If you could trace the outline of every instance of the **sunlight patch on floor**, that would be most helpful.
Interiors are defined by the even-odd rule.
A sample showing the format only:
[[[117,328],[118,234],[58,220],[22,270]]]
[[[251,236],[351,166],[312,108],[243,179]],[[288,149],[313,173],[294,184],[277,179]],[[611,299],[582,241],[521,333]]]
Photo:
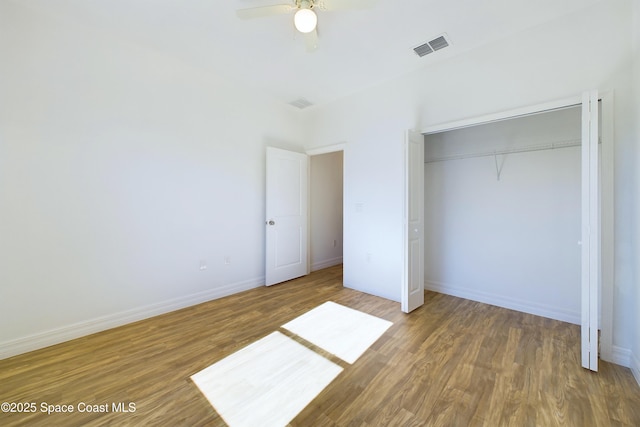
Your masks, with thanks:
[[[223,359],[191,377],[194,382],[227,424],[233,427],[278,426],[285,426],[327,386],[341,372],[342,368],[277,331],[250,345]]]
[[[393,323],[391,322],[329,301],[298,317],[282,327],[349,363],[353,364]]]
[[[227,424],[232,427],[274,427],[285,426],[342,372],[343,368],[296,341],[279,332],[275,332],[226,357],[192,376],[192,380]],[[332,302],[327,302],[285,324],[283,328],[352,365],[393,323]]]

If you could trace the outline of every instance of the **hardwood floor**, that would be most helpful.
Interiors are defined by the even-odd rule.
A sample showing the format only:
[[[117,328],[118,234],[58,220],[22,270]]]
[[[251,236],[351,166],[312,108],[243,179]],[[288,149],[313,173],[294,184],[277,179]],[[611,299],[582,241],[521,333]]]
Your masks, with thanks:
[[[427,291],[425,305],[409,315],[401,313],[399,304],[342,287],[342,267],[334,267],[273,287],[263,287],[12,358],[0,361],[0,402],[36,403],[34,413],[0,413],[0,426],[199,425],[225,425],[188,377],[222,358],[275,331],[286,333],[280,326],[324,302],[332,301],[394,322],[384,335],[353,365],[331,358],[345,370],[290,423],[296,426],[640,426],[640,390],[629,369],[602,362],[598,374],[581,369],[578,326]],[[42,413],[43,405],[73,404],[74,413]],[[110,412],[77,412],[82,403],[93,405]],[[135,408],[135,412],[114,412],[113,404],[130,410]]]

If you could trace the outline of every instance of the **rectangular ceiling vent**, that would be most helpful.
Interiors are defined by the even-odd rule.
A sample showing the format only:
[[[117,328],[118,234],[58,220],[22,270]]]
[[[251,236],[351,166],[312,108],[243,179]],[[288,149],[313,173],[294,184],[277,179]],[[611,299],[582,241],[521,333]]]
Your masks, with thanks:
[[[449,46],[449,43],[446,38],[444,34],[436,38],[413,49],[416,54],[421,57],[426,56],[426,55]]]
[[[298,99],[293,101],[288,104],[291,105],[297,108],[302,109],[306,108],[313,105],[313,104],[304,98],[300,98]]]

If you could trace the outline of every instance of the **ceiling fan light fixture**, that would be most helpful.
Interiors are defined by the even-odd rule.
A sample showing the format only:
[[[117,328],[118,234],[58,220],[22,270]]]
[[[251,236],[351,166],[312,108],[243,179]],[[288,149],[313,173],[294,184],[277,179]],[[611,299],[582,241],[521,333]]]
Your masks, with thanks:
[[[294,24],[297,30],[302,33],[309,33],[315,30],[317,23],[317,16],[313,10],[309,9],[299,9],[294,16]]]

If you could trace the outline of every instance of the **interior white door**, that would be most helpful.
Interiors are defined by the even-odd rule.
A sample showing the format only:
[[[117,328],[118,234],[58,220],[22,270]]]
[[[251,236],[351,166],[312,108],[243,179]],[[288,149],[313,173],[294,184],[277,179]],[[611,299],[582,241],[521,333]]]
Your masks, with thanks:
[[[595,371],[598,371],[599,289],[601,280],[600,265],[600,213],[599,209],[600,183],[599,150],[598,145],[599,140],[598,93],[596,89],[582,94],[582,178],[582,264],[581,278],[582,286],[581,291],[582,309],[581,339],[582,367]]]
[[[404,260],[401,299],[401,308],[403,312],[408,313],[424,304],[424,138],[422,134],[408,130],[405,142],[405,178],[404,217]]]
[[[268,286],[308,274],[307,242],[308,212],[308,157],[304,154],[271,147],[267,147],[266,186],[266,261],[265,284]]]

